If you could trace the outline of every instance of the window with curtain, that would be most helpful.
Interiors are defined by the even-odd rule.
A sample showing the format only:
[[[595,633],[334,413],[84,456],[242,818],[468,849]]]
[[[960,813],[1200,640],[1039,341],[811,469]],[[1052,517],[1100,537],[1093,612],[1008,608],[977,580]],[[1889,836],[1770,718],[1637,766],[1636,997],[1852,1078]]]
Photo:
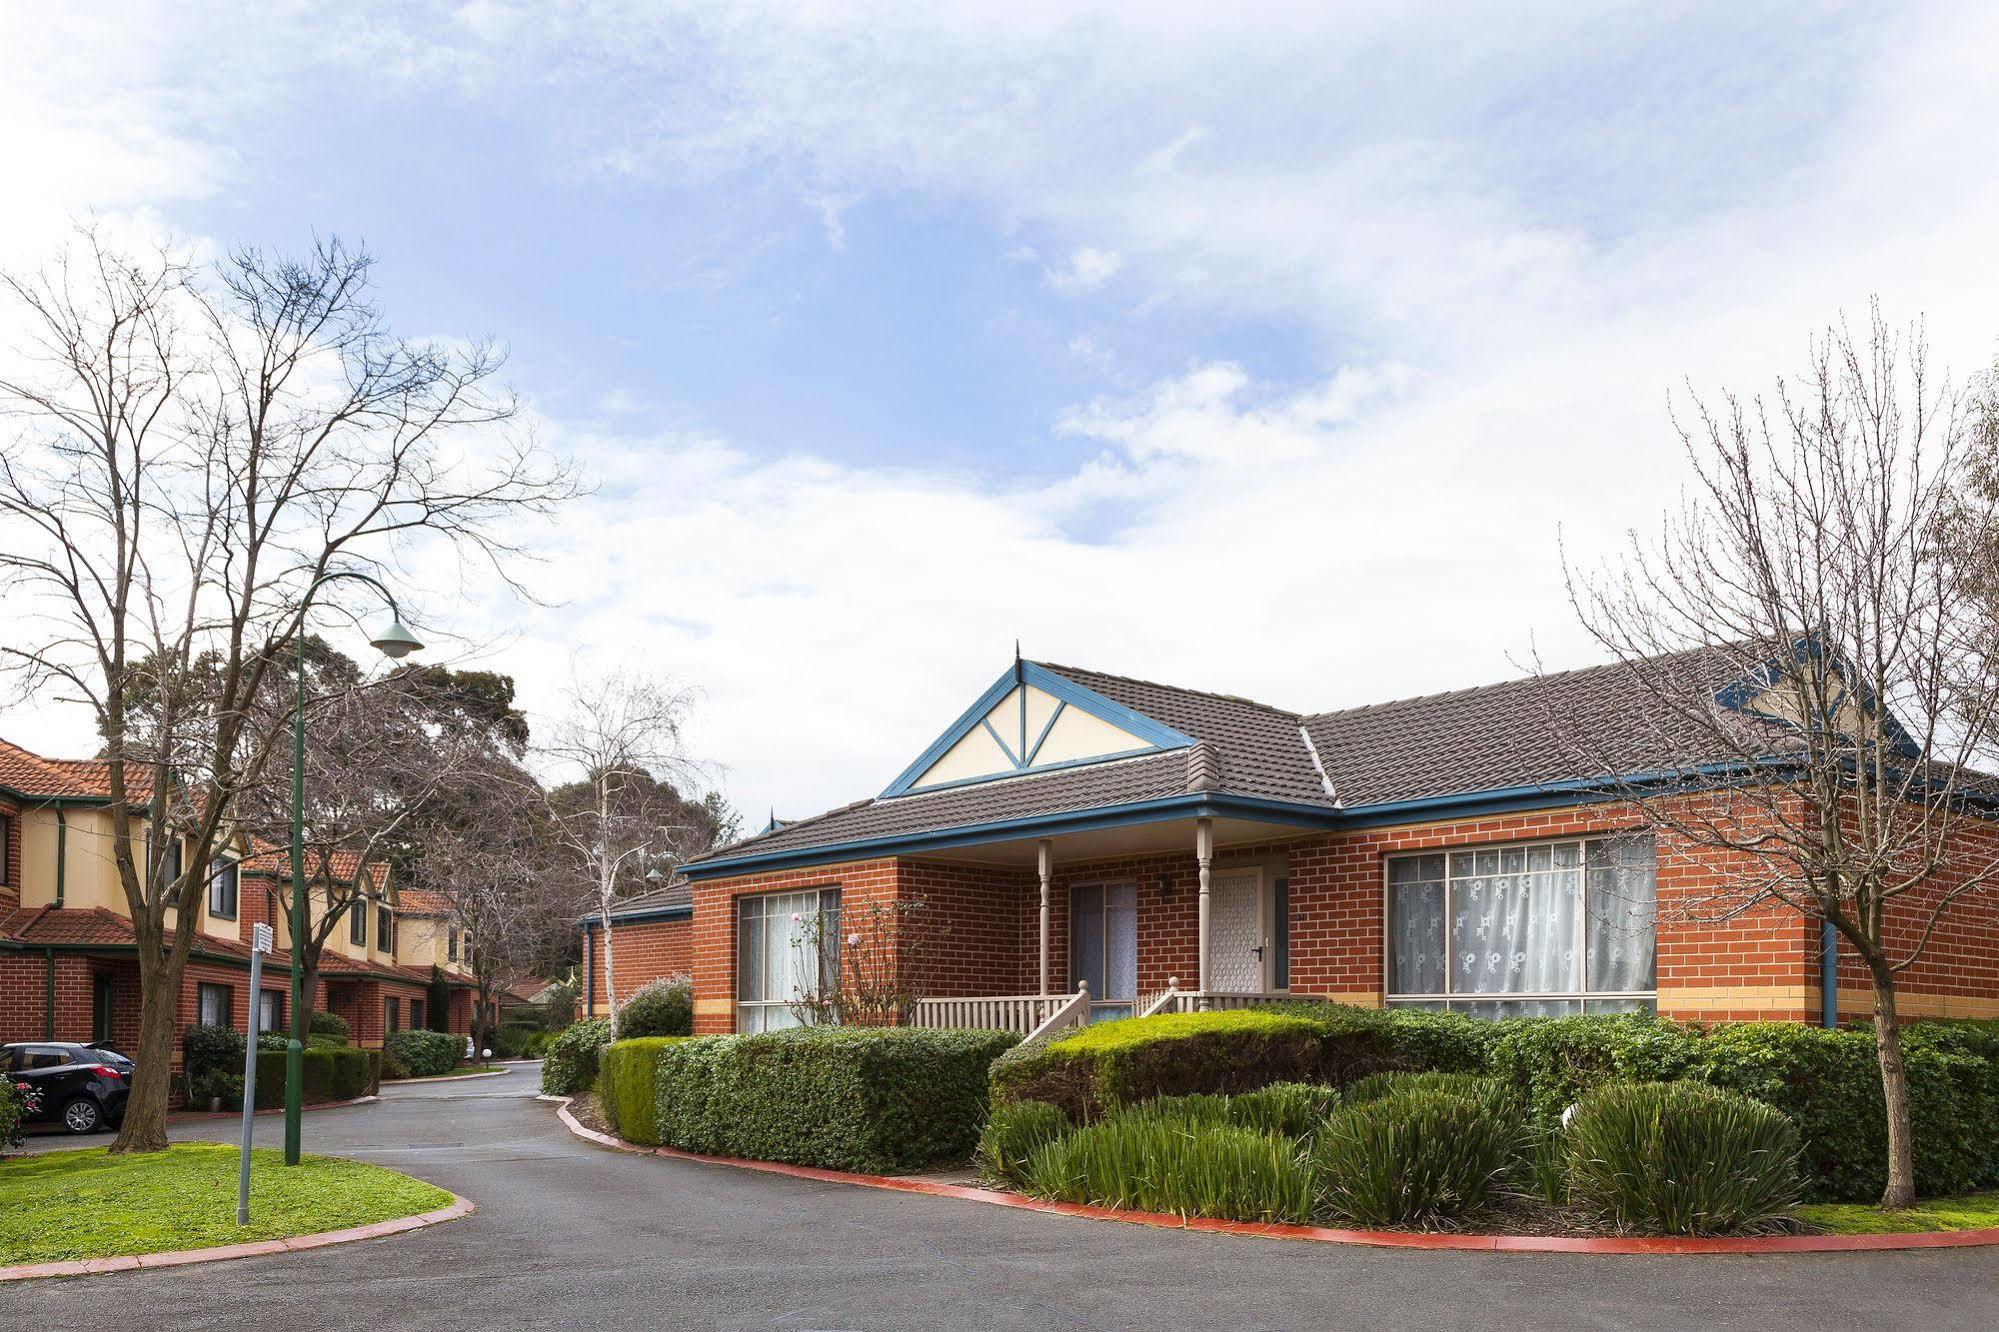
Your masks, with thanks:
[[[236,862],[232,859],[223,859],[219,864],[210,881],[208,899],[209,914],[216,919],[236,920],[238,912],[238,871]]]
[[[1092,1020],[1132,1016],[1137,992],[1136,959],[1136,885],[1118,884],[1077,885],[1071,889],[1070,982],[1087,981],[1091,998]]]
[[[1655,851],[1651,835],[1621,835],[1518,846],[1477,848],[1393,857],[1386,863],[1390,1005],[1451,1010],[1486,1017],[1539,1016],[1655,1010]]]
[[[840,890],[830,888],[738,898],[737,1032],[767,1032],[802,1024],[796,1005],[810,1001],[838,983],[840,972]]]
[[[198,1019],[201,1025],[221,1027],[230,1025],[231,1019],[232,998],[230,986],[203,983],[198,985],[197,992]]]
[[[272,989],[264,989],[260,991],[259,1031],[264,1032],[281,1032],[284,1028],[284,991]]]

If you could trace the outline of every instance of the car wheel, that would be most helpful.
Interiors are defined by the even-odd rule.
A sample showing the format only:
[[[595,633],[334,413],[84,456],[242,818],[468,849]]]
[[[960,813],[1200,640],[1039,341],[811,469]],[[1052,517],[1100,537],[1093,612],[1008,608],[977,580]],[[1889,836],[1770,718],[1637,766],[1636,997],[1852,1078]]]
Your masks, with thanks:
[[[61,1113],[61,1122],[68,1132],[76,1134],[87,1134],[97,1131],[103,1124],[102,1111],[96,1102],[88,1097],[77,1097],[66,1104]]]

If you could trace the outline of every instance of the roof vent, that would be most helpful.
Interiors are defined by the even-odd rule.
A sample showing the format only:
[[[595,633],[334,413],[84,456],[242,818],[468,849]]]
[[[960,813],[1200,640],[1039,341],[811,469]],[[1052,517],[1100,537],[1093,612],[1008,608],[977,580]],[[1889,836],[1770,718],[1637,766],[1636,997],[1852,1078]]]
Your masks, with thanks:
[[[1204,792],[1220,789],[1223,783],[1221,757],[1212,742],[1204,739],[1197,742],[1188,752],[1187,765],[1187,791],[1192,792]]]

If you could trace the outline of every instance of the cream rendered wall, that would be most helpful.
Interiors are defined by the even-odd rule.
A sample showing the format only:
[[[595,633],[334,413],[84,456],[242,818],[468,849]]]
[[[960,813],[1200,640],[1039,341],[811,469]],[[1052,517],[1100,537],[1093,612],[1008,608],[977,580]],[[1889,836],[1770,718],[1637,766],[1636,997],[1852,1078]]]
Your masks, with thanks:
[[[66,809],[67,829],[63,900],[66,908],[86,909],[100,907],[126,917],[129,913],[112,846],[110,813],[98,807],[72,807]],[[22,906],[40,906],[54,902],[59,824],[54,809],[32,808],[22,810]]]
[[[1036,766],[1121,753],[1151,747],[1150,743],[1079,708],[1071,707],[1063,710],[1036,756]]]

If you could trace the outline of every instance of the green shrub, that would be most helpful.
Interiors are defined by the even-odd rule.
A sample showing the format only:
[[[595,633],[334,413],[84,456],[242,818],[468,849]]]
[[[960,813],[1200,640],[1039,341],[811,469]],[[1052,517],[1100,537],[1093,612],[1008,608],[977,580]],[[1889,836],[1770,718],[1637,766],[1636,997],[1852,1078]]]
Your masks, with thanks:
[[[1347,1105],[1363,1104],[1409,1091],[1433,1091],[1469,1097],[1516,1117],[1522,1117],[1523,1110],[1513,1088],[1501,1079],[1476,1074],[1434,1071],[1430,1072],[1391,1072],[1374,1074],[1350,1085],[1343,1094]]]
[[[308,1048],[345,1048],[348,1044],[348,1037],[329,1033],[313,1033],[308,1035],[306,1043]]]
[[[348,1022],[338,1014],[331,1011],[315,1009],[308,1014],[308,1033],[312,1035],[327,1035],[341,1037],[344,1041],[351,1035]]]
[[[420,1029],[406,1029],[390,1033],[384,1043],[384,1053],[393,1052],[411,1077],[428,1077],[444,1075],[455,1068],[465,1047],[464,1038],[449,1033]]]
[[[533,1037],[544,1035],[541,1028],[535,1025],[521,1022],[510,1022],[500,1026],[493,1034],[492,1048],[496,1057],[505,1060],[518,1059],[527,1054]]]
[[[1800,1200],[1798,1133],[1784,1114],[1741,1095],[1690,1082],[1614,1084],[1597,1089],[1581,1101],[1568,1129],[1569,1197],[1573,1203],[1624,1230],[1675,1235],[1750,1233],[1777,1228]]]
[[[1031,1152],[1024,1171],[1026,1190],[1036,1196],[1069,1202],[1244,1221],[1304,1222],[1310,1218],[1313,1202],[1311,1180],[1296,1143],[1285,1137],[1224,1125],[1190,1125],[1165,1114],[1122,1112],[1046,1143]]]
[[[196,1025],[187,1029],[183,1037],[183,1070],[191,1085],[210,1072],[240,1072],[245,1062],[246,1036],[232,1027]]]
[[[1303,1141],[1312,1137],[1325,1120],[1341,1103],[1341,1093],[1331,1086],[1311,1083],[1275,1083],[1227,1098],[1228,1120],[1241,1127],[1268,1133],[1272,1132]]]
[[[327,1048],[326,1053],[330,1061],[330,1095],[337,1100],[351,1100],[371,1093],[371,1056],[379,1057],[375,1052],[351,1047]]]
[[[26,1115],[26,1108],[23,1096],[16,1089],[11,1079],[0,1077],[0,1150],[5,1150],[19,1145],[23,1139],[22,1124]]]
[[[224,1109],[240,1107],[243,1092],[242,1075],[217,1068],[211,1068],[193,1077],[191,1084],[192,1102],[196,1108],[205,1108],[218,1101]]]
[[[574,1024],[563,1031],[549,1045],[541,1071],[541,1089],[545,1095],[574,1095],[590,1090],[595,1084],[602,1049],[611,1042],[609,1019],[593,1019]]]
[[[1549,1127],[1529,1125],[1521,1148],[1510,1173],[1510,1180],[1517,1192],[1554,1206],[1564,1206],[1568,1201],[1569,1140],[1565,1130],[1558,1125]]]
[[[647,1145],[659,1144],[656,1108],[659,1054],[664,1048],[688,1037],[642,1037],[618,1040],[605,1047],[601,1054],[597,1086],[600,1103],[613,1132],[626,1140]]]
[[[286,1074],[286,1056],[283,1052],[264,1051],[260,1050],[256,1057],[255,1107],[260,1110],[283,1106]]]
[[[257,1039],[257,1048],[261,1051],[283,1051],[288,1049],[290,1039],[288,1035],[278,1032],[262,1032]]]
[[[1701,1063],[1702,1039],[1698,1031],[1643,1015],[1622,1015],[1508,1020],[1491,1024],[1496,1030],[1489,1058],[1489,1072],[1510,1084],[1526,1106],[1530,1119],[1540,1127],[1558,1123],[1564,1111],[1593,1089],[1612,1081],[1669,1081],[1696,1075]]]
[[[639,987],[619,1008],[617,1022],[619,1039],[686,1035],[692,1034],[692,982],[687,976],[659,977]]]
[[[1430,1228],[1475,1214],[1493,1199],[1522,1140],[1523,1124],[1511,1101],[1437,1087],[1414,1086],[1340,1109],[1328,1119],[1313,1143],[1311,1160],[1316,1200],[1329,1216],[1364,1226]]]
[[[1324,1026],[1311,1019],[1287,1014],[1243,1010],[1213,1013],[1177,1014],[1103,1022],[1048,1044],[1019,1059],[1002,1061],[994,1070],[993,1092],[995,1100],[1036,1099],[1059,1105],[1076,1120],[1087,1120],[1118,1106],[1162,1095],[1247,1091],[1277,1081],[1306,1081],[1321,1071]]]
[[[903,1171],[968,1159],[986,1117],[988,1067],[1017,1037],[994,1031],[817,1027],[754,1035],[681,1041],[660,1050],[657,1117],[661,1143],[689,1150],[869,1172]]]
[[[990,1181],[1018,1188],[1026,1183],[1026,1165],[1033,1152],[1067,1133],[1071,1127],[1068,1117],[1060,1108],[1045,1102],[1024,1100],[992,1106],[980,1138],[975,1157],[982,1176]]]

